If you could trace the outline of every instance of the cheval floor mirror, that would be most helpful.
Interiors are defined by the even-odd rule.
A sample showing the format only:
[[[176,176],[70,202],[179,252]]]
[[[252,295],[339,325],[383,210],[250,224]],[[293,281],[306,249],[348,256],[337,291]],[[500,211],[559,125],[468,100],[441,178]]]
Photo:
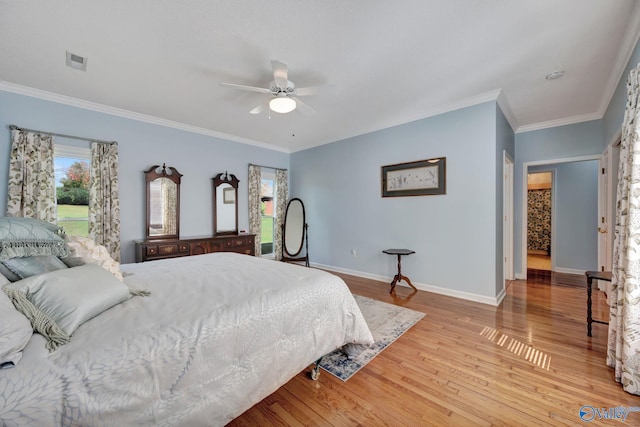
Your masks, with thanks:
[[[308,224],[306,223],[305,210],[302,200],[298,198],[293,198],[288,202],[285,214],[283,225],[282,241],[283,255],[280,261],[287,262],[297,262],[304,261],[306,267],[310,267],[308,252]],[[304,255],[301,254],[304,248]]]

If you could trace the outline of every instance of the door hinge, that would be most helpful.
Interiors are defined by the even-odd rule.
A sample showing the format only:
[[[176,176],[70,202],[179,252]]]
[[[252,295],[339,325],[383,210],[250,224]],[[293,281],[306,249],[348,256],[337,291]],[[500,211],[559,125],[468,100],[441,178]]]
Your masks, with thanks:
[[[601,168],[601,172],[604,176],[605,172],[605,168]]]

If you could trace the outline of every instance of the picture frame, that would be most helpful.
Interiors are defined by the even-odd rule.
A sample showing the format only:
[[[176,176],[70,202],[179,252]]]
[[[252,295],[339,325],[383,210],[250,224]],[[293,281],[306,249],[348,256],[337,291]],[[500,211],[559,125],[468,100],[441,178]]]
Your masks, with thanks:
[[[382,197],[422,196],[427,195],[442,195],[446,194],[446,156],[428,159],[411,162],[382,166],[381,171]]]
[[[235,199],[235,193],[236,189],[232,187],[228,188],[224,188],[223,191],[223,203],[226,204],[234,204],[236,200]]]

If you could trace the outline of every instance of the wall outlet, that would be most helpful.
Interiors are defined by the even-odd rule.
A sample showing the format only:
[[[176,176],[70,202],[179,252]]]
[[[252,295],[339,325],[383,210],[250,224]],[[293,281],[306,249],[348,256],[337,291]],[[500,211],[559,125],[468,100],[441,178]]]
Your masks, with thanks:
[[[356,249],[352,249],[351,251],[351,255],[354,257],[358,256],[357,255]]]

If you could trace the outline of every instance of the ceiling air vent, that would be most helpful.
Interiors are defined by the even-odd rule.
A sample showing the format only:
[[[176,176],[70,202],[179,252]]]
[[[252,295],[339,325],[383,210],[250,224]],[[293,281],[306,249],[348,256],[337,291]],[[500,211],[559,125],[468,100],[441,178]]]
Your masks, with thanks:
[[[86,71],[87,58],[74,54],[66,50],[66,65],[72,68],[77,69],[82,71]]]

